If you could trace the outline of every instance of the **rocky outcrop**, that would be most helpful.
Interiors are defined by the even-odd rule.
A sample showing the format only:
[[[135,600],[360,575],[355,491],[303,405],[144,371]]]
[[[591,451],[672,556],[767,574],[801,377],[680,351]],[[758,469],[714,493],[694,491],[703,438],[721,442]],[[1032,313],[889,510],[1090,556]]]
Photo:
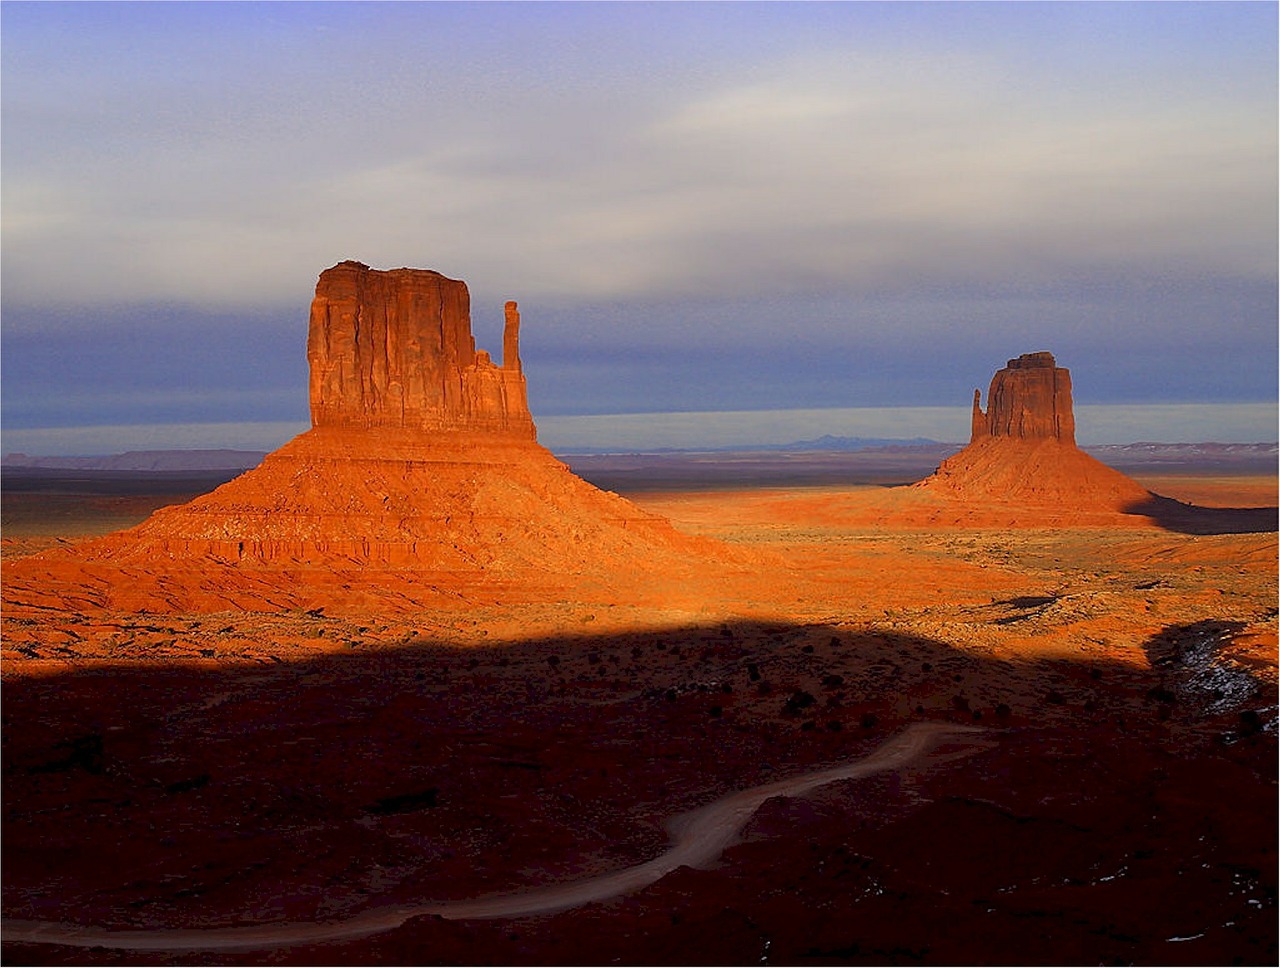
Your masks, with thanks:
[[[1150,493],[1130,478],[1093,458],[1076,447],[1070,371],[1057,365],[1051,353],[1041,351],[1013,358],[995,374],[989,386],[986,412],[981,409],[981,393],[975,389],[970,445],[942,463],[934,474],[915,487],[972,502],[1054,508],[1060,510],[1126,512],[1150,499]]]
[[[308,350],[313,428],[264,458],[260,465],[188,504],[160,509],[140,525],[63,552],[28,558],[5,570],[5,601],[38,610],[72,600],[89,607],[142,611],[305,608],[459,606],[487,601],[612,599],[618,594],[668,597],[726,575],[718,566],[750,557],[711,541],[682,534],[663,518],[587,483],[536,442],[519,354],[520,315],[515,301],[506,303],[502,366],[473,345],[466,284],[423,269],[374,270],[358,262],[345,262],[321,273],[311,311]]]
[[[1052,353],[1042,351],[1023,355],[1007,362],[1006,367],[996,372],[988,389],[988,410],[984,413],[980,406],[980,391],[975,390],[971,442],[986,437],[1005,437],[1023,440],[1048,439],[1074,444],[1075,432],[1069,370],[1057,366]]]
[[[376,270],[356,261],[345,261],[320,274],[311,308],[308,344],[311,413],[313,427],[392,428],[475,431],[533,438],[534,430],[518,354],[519,315],[514,302],[507,303],[503,366],[496,366],[484,350],[477,351],[471,330],[469,293],[466,284],[430,270],[412,269]]]

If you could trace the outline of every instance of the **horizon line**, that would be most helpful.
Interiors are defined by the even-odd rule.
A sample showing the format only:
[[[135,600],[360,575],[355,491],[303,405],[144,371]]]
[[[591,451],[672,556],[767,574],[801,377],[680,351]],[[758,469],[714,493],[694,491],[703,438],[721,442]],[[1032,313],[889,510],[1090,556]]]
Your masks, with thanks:
[[[709,448],[796,443],[826,436],[896,440],[928,439],[940,443],[963,443],[969,439],[971,406],[921,406],[917,407],[859,407],[705,411],[675,411],[535,416],[541,444],[554,452],[570,453],[579,448],[623,451]],[[289,439],[310,429],[309,420],[291,421],[229,421],[112,424],[0,429],[0,451],[35,456],[97,456],[139,450],[274,450]],[[1081,404],[1076,407],[1077,439],[1082,446],[1137,443],[1273,443],[1280,440],[1280,401],[1239,403],[1113,404]]]

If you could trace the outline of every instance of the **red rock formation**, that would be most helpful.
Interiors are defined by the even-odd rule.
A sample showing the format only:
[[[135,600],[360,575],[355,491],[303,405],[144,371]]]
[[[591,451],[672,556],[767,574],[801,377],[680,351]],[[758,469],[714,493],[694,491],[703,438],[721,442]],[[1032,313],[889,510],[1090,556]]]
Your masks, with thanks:
[[[1008,437],[1025,440],[1051,438],[1074,445],[1074,423],[1070,375],[1068,369],[1057,367],[1052,353],[1040,351],[1009,360],[1006,366],[994,375],[988,391],[988,411],[984,414],[980,407],[980,393],[975,389],[973,434],[971,442],[985,436]]]
[[[987,412],[982,411],[980,391],[975,391],[970,445],[941,464],[935,474],[915,486],[968,500],[1070,509],[1124,511],[1134,508],[1152,497],[1136,482],[1084,453],[1075,445],[1075,429],[1069,370],[1057,366],[1051,353],[1039,352],[1016,357],[994,375],[989,388]]]
[[[312,423],[316,427],[389,427],[425,430],[475,430],[531,438],[535,435],[518,357],[518,314],[513,303],[508,303],[504,367],[494,366],[486,352],[476,350],[470,324],[469,293],[465,284],[432,271],[416,269],[376,270],[348,260],[320,274],[311,308],[308,350]]]
[[[580,479],[536,442],[518,351],[519,315],[515,302],[507,302],[502,367],[473,346],[466,284],[423,269],[375,270],[345,261],[321,274],[311,310],[308,350],[313,428],[265,457],[261,465],[186,505],[164,508],[136,527],[58,554],[25,559],[6,571],[6,600],[40,608],[71,596],[88,605],[134,610],[308,607],[351,601],[447,602],[502,593],[503,599],[554,597],[590,586],[607,597],[619,586],[659,589],[715,571],[707,557],[743,558],[710,541],[684,536],[661,518]]]

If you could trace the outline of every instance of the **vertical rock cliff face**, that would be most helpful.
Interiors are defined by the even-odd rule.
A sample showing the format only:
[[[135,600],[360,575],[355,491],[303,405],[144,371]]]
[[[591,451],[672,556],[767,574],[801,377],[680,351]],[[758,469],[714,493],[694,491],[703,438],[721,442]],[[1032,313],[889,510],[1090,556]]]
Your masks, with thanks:
[[[1151,495],[1133,480],[1084,453],[1076,446],[1070,371],[1057,366],[1051,352],[1039,352],[1021,355],[996,372],[988,389],[987,410],[982,411],[980,390],[974,394],[970,445],[943,463],[933,475],[915,486],[977,502],[1056,507],[1064,509],[1124,511],[1146,501]]]
[[[312,428],[265,457],[261,465],[187,504],[162,509],[138,526],[45,558],[33,557],[6,571],[6,603],[21,601],[37,609],[72,594],[97,607],[151,610],[277,609],[381,602],[387,607],[413,607],[495,599],[559,601],[570,595],[614,596],[621,587],[636,595],[671,596],[720,574],[714,557],[743,557],[714,543],[680,534],[667,521],[580,479],[536,442],[519,355],[519,311],[515,302],[506,303],[501,367],[473,345],[467,286],[431,270],[377,271],[357,262],[344,262],[321,273],[311,308],[308,347]]]
[[[1057,366],[1051,353],[1042,351],[1023,355],[1011,360],[993,376],[988,392],[988,407],[985,413],[980,409],[980,391],[975,391],[973,427],[971,442],[986,437],[1006,437],[1024,440],[1051,439],[1074,445],[1075,432],[1069,370]]]
[[[519,316],[514,302],[507,304],[503,367],[496,366],[485,351],[477,351],[471,331],[469,293],[465,283],[434,271],[415,269],[376,270],[349,260],[321,273],[311,307],[308,341],[311,415],[313,427],[378,428],[476,431],[532,438],[536,433],[528,410],[526,388],[518,357]]]

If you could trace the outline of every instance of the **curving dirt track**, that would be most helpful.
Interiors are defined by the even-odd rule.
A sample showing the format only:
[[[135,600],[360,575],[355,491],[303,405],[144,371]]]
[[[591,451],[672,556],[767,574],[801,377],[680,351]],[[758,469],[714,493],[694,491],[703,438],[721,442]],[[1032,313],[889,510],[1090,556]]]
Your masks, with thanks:
[[[538,889],[453,902],[415,904],[371,910],[341,922],[288,923],[205,929],[115,930],[36,921],[6,920],[3,925],[3,941],[134,950],[247,950],[354,939],[391,930],[418,916],[434,916],[452,920],[512,918],[560,911],[638,891],[680,867],[698,867],[716,859],[763,804],[773,797],[794,797],[835,781],[861,778],[907,766],[947,741],[968,743],[968,748],[949,754],[948,758],[976,753],[988,744],[973,742],[975,735],[990,731],[943,722],[915,723],[865,757],[834,767],[732,793],[672,821],[673,844],[666,852],[647,862],[612,873]]]

